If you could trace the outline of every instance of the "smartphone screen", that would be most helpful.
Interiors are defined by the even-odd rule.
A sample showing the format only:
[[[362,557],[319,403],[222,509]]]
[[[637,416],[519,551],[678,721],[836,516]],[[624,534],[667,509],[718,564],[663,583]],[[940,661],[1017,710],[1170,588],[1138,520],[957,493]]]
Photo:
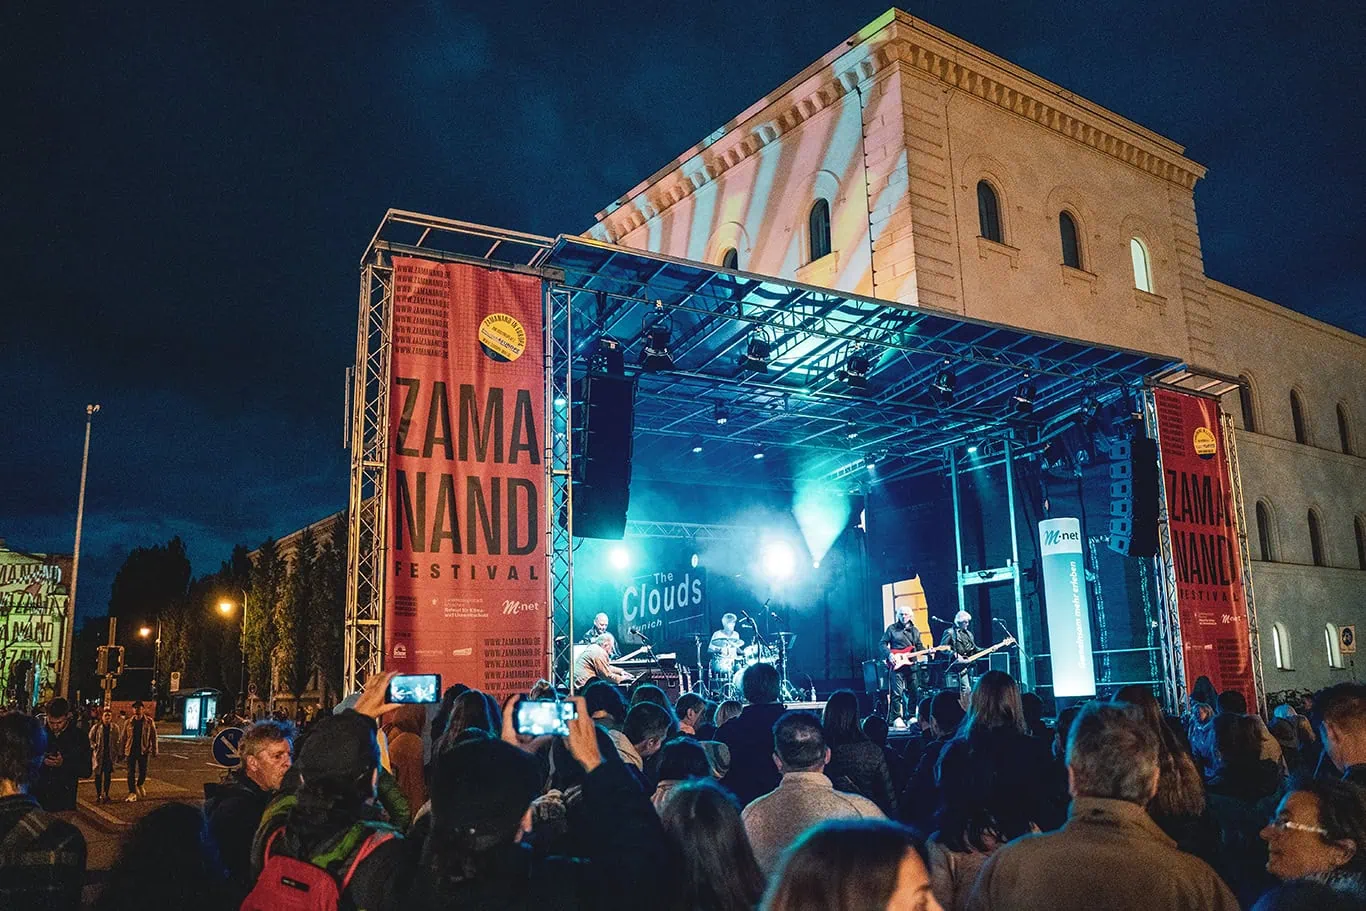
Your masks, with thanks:
[[[535,700],[523,699],[518,705],[516,716],[516,730],[519,735],[536,736],[550,735],[565,736],[569,733],[568,722],[577,718],[577,709],[573,703],[559,700]]]
[[[396,675],[390,682],[385,701],[396,704],[425,704],[439,702],[441,691],[440,674],[415,674],[413,675]]]

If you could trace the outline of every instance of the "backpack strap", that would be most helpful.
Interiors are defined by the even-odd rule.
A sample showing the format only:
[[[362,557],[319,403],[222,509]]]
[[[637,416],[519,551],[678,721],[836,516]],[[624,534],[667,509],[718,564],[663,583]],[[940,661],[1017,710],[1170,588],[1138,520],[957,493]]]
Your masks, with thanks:
[[[35,806],[23,814],[0,844],[0,858],[12,857],[35,842],[52,826],[52,817]]]
[[[340,891],[345,892],[355,873],[360,864],[378,848],[383,844],[396,836],[390,831],[372,831],[358,849],[352,861],[346,870],[340,881]]]
[[[284,826],[279,826],[269,835],[263,850],[262,860],[262,864],[269,860],[271,853],[271,849],[276,839],[284,829]]]

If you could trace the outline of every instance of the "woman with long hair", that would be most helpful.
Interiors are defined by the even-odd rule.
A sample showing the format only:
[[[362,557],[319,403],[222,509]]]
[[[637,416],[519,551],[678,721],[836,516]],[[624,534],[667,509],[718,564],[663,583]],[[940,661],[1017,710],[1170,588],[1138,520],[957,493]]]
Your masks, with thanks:
[[[1122,687],[1115,695],[1115,701],[1137,706],[1149,727],[1158,736],[1159,754],[1159,779],[1157,793],[1148,806],[1149,815],[1183,850],[1196,855],[1209,862],[1217,861],[1216,843],[1218,836],[1217,827],[1207,815],[1204,782],[1193,757],[1186,749],[1168,723],[1151,689],[1141,684]]]
[[[675,787],[661,810],[661,820],[666,832],[678,848],[683,859],[683,894],[676,907],[706,911],[750,911],[761,898],[765,884],[740,817],[740,808],[735,798],[712,781],[702,779],[684,782]]]
[[[825,705],[822,716],[822,728],[831,756],[824,770],[838,790],[852,791],[870,799],[890,818],[897,816],[897,803],[891,775],[881,746],[874,743],[863,733],[856,694],[844,688],[832,694]]]
[[[910,830],[889,821],[867,819],[828,821],[808,830],[787,852],[761,906],[762,911],[873,911],[880,908],[901,911],[943,911],[931,890],[929,880],[919,848]]]
[[[1016,680],[1005,672],[993,670],[983,675],[972,688],[966,716],[959,730],[959,737],[970,738],[975,730],[981,731],[1012,730],[1021,734],[1029,734],[1029,729],[1022,704],[1020,691]]]

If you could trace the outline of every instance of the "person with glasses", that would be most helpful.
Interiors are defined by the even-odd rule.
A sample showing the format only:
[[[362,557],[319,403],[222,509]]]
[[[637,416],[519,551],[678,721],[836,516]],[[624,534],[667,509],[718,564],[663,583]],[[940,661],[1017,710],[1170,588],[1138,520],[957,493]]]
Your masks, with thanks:
[[[1274,817],[1259,835],[1267,842],[1269,855],[1267,871],[1281,880],[1291,880],[1313,875],[1328,878],[1351,876],[1366,878],[1366,790],[1347,782],[1328,779],[1303,779],[1295,782],[1279,804]]]

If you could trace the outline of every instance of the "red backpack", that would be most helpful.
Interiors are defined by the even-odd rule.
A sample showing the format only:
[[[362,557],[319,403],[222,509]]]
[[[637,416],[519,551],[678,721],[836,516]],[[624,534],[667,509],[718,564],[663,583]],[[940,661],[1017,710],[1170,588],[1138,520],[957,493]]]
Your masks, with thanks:
[[[367,835],[339,881],[325,869],[307,861],[271,853],[271,848],[284,827],[280,827],[270,835],[265,848],[265,860],[262,872],[253,888],[241,905],[241,911],[338,911],[341,898],[359,865],[382,844],[395,836],[392,832],[374,831]]]

